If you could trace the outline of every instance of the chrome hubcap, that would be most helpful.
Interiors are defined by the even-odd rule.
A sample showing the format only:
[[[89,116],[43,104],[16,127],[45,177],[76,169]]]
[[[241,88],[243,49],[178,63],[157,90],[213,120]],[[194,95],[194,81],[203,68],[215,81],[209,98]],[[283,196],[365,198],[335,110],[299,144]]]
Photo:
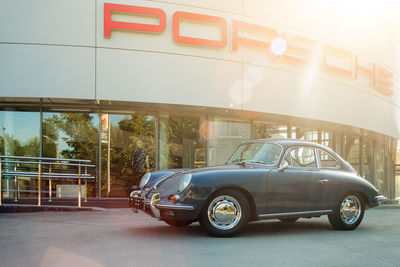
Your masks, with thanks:
[[[240,205],[236,199],[230,196],[219,196],[213,200],[208,207],[208,218],[210,223],[216,228],[222,230],[228,230],[234,228],[239,222],[241,218],[242,214]]]
[[[361,214],[361,204],[359,200],[356,196],[350,195],[345,198],[342,202],[340,209],[340,214],[342,219],[344,223],[348,224],[352,224],[356,222],[359,218]]]

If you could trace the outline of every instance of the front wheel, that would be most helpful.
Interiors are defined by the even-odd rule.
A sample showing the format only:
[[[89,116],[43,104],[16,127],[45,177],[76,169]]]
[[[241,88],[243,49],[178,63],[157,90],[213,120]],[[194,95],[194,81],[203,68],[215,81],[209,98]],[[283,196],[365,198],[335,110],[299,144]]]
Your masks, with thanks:
[[[242,228],[246,225],[249,219],[250,204],[245,195],[237,190],[226,189],[218,192],[209,198],[204,205],[200,215],[199,221],[202,226],[209,234],[220,237],[226,237],[238,234]]]
[[[356,193],[349,193],[344,196],[338,203],[337,207],[333,214],[328,216],[329,221],[334,228],[338,230],[353,230],[358,227],[362,220],[364,215],[365,208],[365,204],[363,200],[362,196]]]

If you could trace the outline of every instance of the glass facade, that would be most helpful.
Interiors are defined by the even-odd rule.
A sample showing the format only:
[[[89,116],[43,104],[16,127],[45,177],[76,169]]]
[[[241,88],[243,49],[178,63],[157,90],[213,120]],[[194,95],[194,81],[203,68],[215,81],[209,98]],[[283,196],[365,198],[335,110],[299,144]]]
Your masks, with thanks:
[[[62,112],[43,112],[42,131],[42,157],[73,159],[83,159],[92,160],[90,161],[98,167],[98,132],[99,118],[97,113],[70,112],[66,113]],[[53,180],[51,186],[53,191],[57,191],[58,185],[71,184],[75,184],[75,180]],[[88,192],[88,196],[96,196],[96,182],[89,182],[87,188]],[[66,172],[77,171],[73,169],[60,168],[56,166],[49,172]],[[46,183],[46,191],[47,193],[49,184]],[[50,165],[48,168],[52,168]]]
[[[362,146],[363,151],[362,156],[363,154],[362,161],[362,177],[368,180],[369,182],[374,183],[374,147],[373,142],[374,141],[364,138]]]
[[[251,130],[250,123],[241,121],[231,120],[215,116],[208,121],[209,126],[208,129],[207,152],[207,165],[215,165],[224,164],[238,146],[240,143],[251,140]]]
[[[40,156],[40,113],[38,112],[5,111],[0,111],[0,129],[1,133],[0,138],[0,154],[3,155],[28,156]]]
[[[158,130],[159,128],[159,169],[189,168],[206,167],[205,154],[205,137],[201,135],[200,128],[205,122],[205,118],[201,116],[196,117],[192,116],[182,117],[184,116],[162,115],[159,118]]]
[[[350,163],[356,171],[360,174],[361,170],[360,159],[360,138],[359,136],[349,135],[345,135],[344,138],[344,159]]]
[[[397,140],[389,137],[359,129],[326,123],[324,127],[317,123],[313,125],[309,120],[291,119],[264,118],[253,121],[250,115],[243,116],[244,112],[232,112],[209,109],[205,110],[185,107],[184,111],[179,111],[180,107],[170,107],[160,112],[157,108],[149,109],[133,106],[121,112],[108,107],[103,110],[97,106],[82,112],[77,108],[67,112],[60,109],[53,111],[49,108],[24,110],[18,110],[8,107],[0,110],[0,155],[37,156],[76,159],[90,159],[96,166],[94,173],[96,181],[88,184],[88,193],[90,197],[124,197],[137,186],[142,176],[149,171],[172,168],[193,168],[216,165],[225,163],[240,143],[253,139],[272,138],[292,138],[311,141],[330,147],[337,152],[355,168],[360,175],[375,185],[381,193],[392,199],[400,196],[400,163],[399,148],[396,156]],[[16,185],[13,180],[3,178],[3,188],[18,188],[22,191],[34,190],[37,186],[34,181],[21,179]],[[328,167],[336,167],[336,162],[328,155],[323,154],[320,159]],[[57,185],[55,181],[52,186],[53,191]],[[30,192],[23,195],[29,197]],[[8,197],[14,197],[11,192]]]
[[[26,156],[35,157],[40,156],[40,112],[7,111],[0,111],[0,155],[15,156]],[[14,179],[17,177],[7,176],[2,178],[2,188],[6,188],[3,196],[15,198],[18,190],[20,192],[18,197],[28,197],[32,194],[30,193],[38,187],[36,182],[28,177],[22,177],[19,179]],[[6,163],[2,168],[12,168],[15,172],[16,168],[14,165]],[[30,165],[24,167],[31,167]]]
[[[132,115],[116,114],[107,114],[108,118],[108,125],[102,125],[103,128],[109,129],[109,138],[103,136],[101,153],[102,163],[102,196],[126,196],[132,190],[132,186],[137,185],[144,174],[155,169],[155,139],[156,117],[152,115],[146,115],[136,114]]]

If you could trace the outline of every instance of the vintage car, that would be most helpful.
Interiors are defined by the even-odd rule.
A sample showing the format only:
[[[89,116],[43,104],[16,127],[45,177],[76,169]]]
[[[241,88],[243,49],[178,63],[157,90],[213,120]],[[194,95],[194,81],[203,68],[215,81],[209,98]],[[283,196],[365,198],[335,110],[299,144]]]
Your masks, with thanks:
[[[250,221],[277,219],[289,223],[301,218],[317,217],[327,214],[332,227],[339,230],[353,230],[359,225],[363,218],[365,210],[376,206],[386,200],[371,183],[360,177],[351,165],[329,148],[311,142],[296,140],[265,139],[242,143],[224,165],[193,169],[160,170],[145,174],[141,180],[139,189],[130,193],[129,204],[135,212],[141,210],[174,226],[185,226],[197,220],[207,232],[215,236],[231,236],[236,234]]]

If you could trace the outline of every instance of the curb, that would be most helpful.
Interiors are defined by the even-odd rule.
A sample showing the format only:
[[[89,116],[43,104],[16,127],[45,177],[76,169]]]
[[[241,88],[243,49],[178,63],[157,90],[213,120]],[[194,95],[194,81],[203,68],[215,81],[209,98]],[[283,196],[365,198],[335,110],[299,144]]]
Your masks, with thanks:
[[[78,208],[80,207],[62,206],[49,206],[43,205],[39,207],[40,206],[34,205],[27,205],[21,204],[17,205],[15,204],[3,204],[0,208],[0,213],[12,213],[27,212],[31,212],[52,211],[60,211],[64,212],[73,211],[104,211],[107,209],[96,207],[84,207]]]

